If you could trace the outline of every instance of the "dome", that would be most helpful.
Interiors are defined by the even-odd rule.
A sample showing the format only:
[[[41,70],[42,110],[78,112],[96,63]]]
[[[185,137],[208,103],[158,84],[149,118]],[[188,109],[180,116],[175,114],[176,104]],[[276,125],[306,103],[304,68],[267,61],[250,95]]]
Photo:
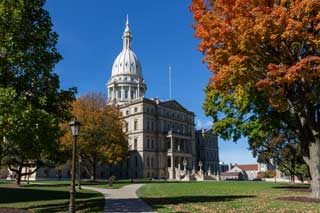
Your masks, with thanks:
[[[136,55],[133,51],[131,47],[132,35],[130,31],[129,26],[128,17],[127,17],[125,30],[122,37],[123,41],[123,46],[122,50],[116,58],[113,64],[112,68],[111,77],[106,84],[108,97],[107,104],[111,105],[116,104],[118,105],[127,103],[131,101],[143,98],[146,92],[147,87],[142,76],[142,68],[139,60]]]
[[[141,65],[136,55],[131,48],[132,34],[130,31],[129,26],[128,17],[126,21],[126,26],[122,37],[123,41],[123,48],[122,50],[116,58],[113,64],[111,77],[112,79],[117,76],[121,76],[123,75],[132,77],[138,80],[138,79],[143,80],[142,75],[142,70]]]
[[[119,54],[116,58],[113,64],[112,69],[112,77],[118,76],[121,75],[133,75],[138,78],[142,78],[142,70],[141,65],[135,53],[129,48],[124,48]]]

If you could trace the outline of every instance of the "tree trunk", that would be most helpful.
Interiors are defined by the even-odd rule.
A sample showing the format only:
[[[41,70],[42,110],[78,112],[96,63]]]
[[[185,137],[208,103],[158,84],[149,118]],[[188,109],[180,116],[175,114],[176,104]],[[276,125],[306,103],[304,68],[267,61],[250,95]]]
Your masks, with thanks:
[[[94,156],[92,163],[91,168],[92,166],[91,171],[91,181],[95,181],[96,179],[96,159]]]
[[[320,199],[320,141],[316,141],[318,142],[312,143],[309,146],[309,155],[310,155],[309,159],[306,160],[306,163],[309,165],[311,177],[312,180],[311,181],[312,197],[315,198]]]
[[[21,182],[22,172],[22,167],[18,167],[20,168],[16,171],[16,184],[20,186]]]

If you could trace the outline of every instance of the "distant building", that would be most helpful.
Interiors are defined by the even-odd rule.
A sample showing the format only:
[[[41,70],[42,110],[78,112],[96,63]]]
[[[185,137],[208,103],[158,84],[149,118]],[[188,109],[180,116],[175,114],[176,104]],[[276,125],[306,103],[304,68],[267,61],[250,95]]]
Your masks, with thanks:
[[[241,179],[248,180],[254,180],[258,178],[258,174],[261,172],[264,172],[268,170],[272,170],[273,169],[272,165],[266,164],[233,164],[235,165],[230,164],[229,169],[229,170],[223,173],[223,176],[229,176],[230,174],[241,173]],[[230,175],[233,176],[234,178],[234,175]]]
[[[208,171],[210,170],[213,174],[218,174],[219,172],[219,156],[218,139],[217,135],[213,135],[212,129],[202,129],[196,131],[196,158],[197,164],[201,161],[203,166],[203,170]]]
[[[240,165],[236,164],[232,166],[231,170],[227,171],[230,172],[238,172],[242,173],[243,177],[248,180],[253,180],[257,178],[258,176],[259,168],[258,164],[248,164]]]
[[[243,173],[241,172],[222,172],[220,175],[220,179],[223,180],[243,180],[244,176],[243,178]]]

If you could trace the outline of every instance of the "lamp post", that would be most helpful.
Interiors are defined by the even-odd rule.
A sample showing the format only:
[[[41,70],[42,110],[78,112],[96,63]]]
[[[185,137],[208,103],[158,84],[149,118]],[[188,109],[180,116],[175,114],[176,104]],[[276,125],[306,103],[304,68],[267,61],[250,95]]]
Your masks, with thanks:
[[[81,156],[79,152],[78,159],[78,189],[81,190]]]
[[[201,175],[202,173],[202,164],[203,166],[201,159],[199,162],[199,171]]]
[[[73,140],[72,159],[71,178],[70,200],[69,207],[69,213],[73,213],[77,212],[75,210],[75,185],[76,167],[76,144],[77,136],[79,135],[80,127],[80,122],[76,120],[78,119],[74,119],[69,123],[70,129],[71,127],[71,132],[74,140]]]
[[[187,160],[185,159],[183,160],[184,170],[185,174],[187,174]]]

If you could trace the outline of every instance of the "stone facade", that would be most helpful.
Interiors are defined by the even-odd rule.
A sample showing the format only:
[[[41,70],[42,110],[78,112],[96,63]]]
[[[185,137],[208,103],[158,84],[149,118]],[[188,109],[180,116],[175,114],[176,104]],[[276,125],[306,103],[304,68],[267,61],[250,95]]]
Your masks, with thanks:
[[[187,166],[190,171],[195,163],[195,141],[194,118],[194,113],[187,110],[174,100],[168,101],[161,101],[157,99],[152,99],[142,98],[120,105],[119,107],[126,123],[125,131],[127,131],[129,148],[132,154],[126,165],[129,177],[140,178],[165,178],[176,179],[175,169],[184,169],[183,161],[187,160]]]
[[[209,171],[213,174],[217,174],[220,172],[219,165],[219,157],[218,140],[217,136],[213,134],[212,129],[202,129],[196,131],[196,156],[197,166],[199,163],[199,161],[201,161],[203,166],[203,170],[207,172]]]

